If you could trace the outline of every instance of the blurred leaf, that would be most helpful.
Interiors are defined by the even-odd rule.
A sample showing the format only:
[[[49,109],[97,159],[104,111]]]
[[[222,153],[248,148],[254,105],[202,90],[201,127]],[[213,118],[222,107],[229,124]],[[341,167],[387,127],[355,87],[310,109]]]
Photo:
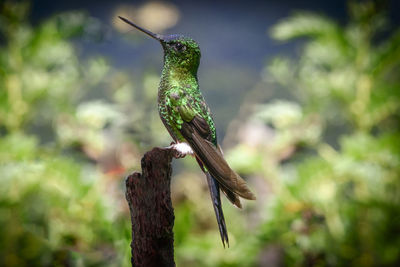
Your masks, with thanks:
[[[292,93],[292,99],[251,105],[236,127],[238,144],[228,152],[228,158],[232,158],[233,165],[246,171],[246,175],[265,180],[257,183],[258,192],[267,194],[268,204],[260,205],[257,212],[267,214],[260,223],[260,232],[258,236],[260,257],[267,257],[269,250],[260,248],[278,247],[280,252],[275,251],[274,255],[290,266],[394,266],[399,260],[399,237],[392,234],[398,232],[400,204],[400,146],[399,95],[400,81],[398,73],[398,28],[390,37],[382,38],[386,23],[383,7],[378,1],[351,1],[349,6],[351,15],[349,23],[343,27],[320,15],[306,12],[296,14],[282,21],[272,28],[271,35],[278,40],[287,40],[300,37],[308,37],[297,61],[281,57],[272,60],[263,73],[264,88],[259,85],[260,90],[285,89]],[[264,141],[251,137],[254,141],[250,143],[243,133],[250,136],[249,125],[256,129],[254,121],[263,122],[265,127],[270,127],[269,135],[264,135]]]
[[[306,36],[321,37],[328,37],[331,35],[336,35],[337,27],[335,23],[331,20],[327,18],[317,14],[308,12],[298,12],[289,18],[283,21],[275,26],[271,29],[271,33],[272,37],[278,40],[284,41],[295,38],[300,37]]]

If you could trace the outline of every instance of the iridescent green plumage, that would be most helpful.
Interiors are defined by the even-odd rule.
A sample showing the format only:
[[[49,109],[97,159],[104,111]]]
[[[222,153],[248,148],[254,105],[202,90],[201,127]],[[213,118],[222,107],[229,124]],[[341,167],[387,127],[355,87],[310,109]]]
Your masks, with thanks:
[[[209,125],[212,137],[212,141],[216,144],[216,132],[213,120],[210,112],[199,89],[197,77],[197,71],[200,59],[200,50],[198,44],[191,39],[183,36],[173,35],[171,39],[167,39],[163,45],[165,53],[164,56],[164,65],[159,90],[158,99],[160,116],[168,130],[175,140],[181,142],[186,141],[180,132],[184,121],[191,121],[197,115],[205,119]],[[181,52],[176,46],[180,46]]]
[[[209,188],[223,244],[228,243],[228,236],[221,204],[220,195],[220,189],[235,206],[241,207],[239,196],[248,199],[256,199],[243,179],[229,167],[217,142],[215,125],[210,111],[199,89],[197,75],[201,55],[199,45],[190,38],[179,35],[162,36],[144,29],[125,19],[120,17],[122,20],[157,40],[162,44],[164,51],[164,64],[159,88],[158,101],[159,114],[166,128],[176,143],[187,143],[191,148],[198,163],[206,175]]]

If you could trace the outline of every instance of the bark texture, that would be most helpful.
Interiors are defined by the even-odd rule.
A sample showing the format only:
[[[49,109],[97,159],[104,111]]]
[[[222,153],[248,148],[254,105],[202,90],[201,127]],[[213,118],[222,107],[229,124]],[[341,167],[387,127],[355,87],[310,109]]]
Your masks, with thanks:
[[[132,259],[131,257],[132,266],[138,267],[147,266],[175,266],[174,260],[173,233],[174,215],[170,193],[170,185],[172,169],[171,162],[174,155],[174,151],[169,149],[159,148],[154,148],[143,156],[141,163],[142,173],[135,172],[127,177],[126,184],[126,196],[130,209],[132,228],[132,240],[131,245]]]

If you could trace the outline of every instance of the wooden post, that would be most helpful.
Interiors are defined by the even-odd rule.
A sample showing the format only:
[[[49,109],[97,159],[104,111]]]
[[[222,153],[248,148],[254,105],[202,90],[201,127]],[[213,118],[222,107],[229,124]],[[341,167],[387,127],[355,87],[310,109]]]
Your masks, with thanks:
[[[171,162],[174,155],[174,150],[162,148],[154,148],[143,156],[141,163],[142,173],[135,172],[127,177],[126,184],[126,196],[130,209],[132,227],[131,258],[132,266],[138,267],[147,266],[175,266],[174,258],[173,235],[174,214],[170,194],[170,184],[172,171]]]

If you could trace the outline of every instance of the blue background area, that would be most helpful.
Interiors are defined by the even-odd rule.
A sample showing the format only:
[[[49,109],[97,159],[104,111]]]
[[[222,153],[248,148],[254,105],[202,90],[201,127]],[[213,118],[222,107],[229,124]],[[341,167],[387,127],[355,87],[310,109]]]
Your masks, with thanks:
[[[192,37],[201,45],[202,57],[199,72],[199,79],[200,87],[213,113],[217,126],[219,136],[223,137],[229,122],[235,117],[247,91],[254,87],[260,79],[260,74],[263,68],[269,60],[278,55],[295,57],[300,48],[301,40],[288,43],[282,43],[272,40],[268,34],[268,29],[279,21],[285,18],[294,12],[303,10],[316,12],[327,16],[342,24],[346,24],[347,18],[346,1],[320,1],[316,0],[302,1],[169,1],[177,6],[180,12],[180,19],[177,25],[166,31],[167,34],[179,33]],[[83,57],[89,57],[93,55],[103,55],[116,67],[125,69],[139,76],[144,71],[150,69],[161,73],[162,63],[162,50],[159,44],[146,36],[134,43],[115,31],[111,24],[113,12],[118,5],[123,4],[141,5],[147,1],[93,1],[61,1],[37,0],[32,2],[32,10],[31,19],[34,24],[54,13],[71,10],[83,10],[101,21],[106,33],[101,41],[86,40],[82,41],[76,41]],[[393,1],[388,4],[390,27],[388,33],[400,24],[400,17],[397,11],[400,10],[400,1]],[[283,92],[266,92],[267,97],[286,97],[289,93]],[[131,34],[127,31],[125,37]]]

